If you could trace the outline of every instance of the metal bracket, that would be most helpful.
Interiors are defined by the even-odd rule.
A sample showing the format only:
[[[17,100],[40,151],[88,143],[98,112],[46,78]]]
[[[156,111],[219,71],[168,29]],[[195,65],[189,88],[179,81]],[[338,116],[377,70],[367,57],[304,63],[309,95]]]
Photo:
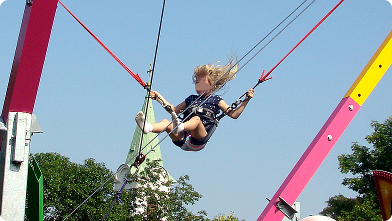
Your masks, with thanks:
[[[282,198],[279,195],[279,200],[276,204],[276,208],[280,210],[287,218],[291,220],[292,219],[294,218],[295,213],[299,212],[297,211],[288,203]]]
[[[132,186],[131,186],[127,177],[131,172],[131,168],[126,164],[121,164],[117,170],[115,177],[114,184],[114,189],[115,191],[119,191],[123,189],[130,190],[128,189],[132,189]]]
[[[7,131],[7,128],[5,123],[4,122],[3,118],[0,116],[0,130]]]
[[[31,133],[43,133],[42,129],[41,128],[37,118],[35,114],[32,114],[31,125]]]
[[[19,164],[25,161],[25,147],[28,146],[31,138],[30,129],[31,126],[31,122],[27,122],[32,119],[28,117],[28,114],[19,112],[15,114],[15,120],[14,124],[13,133],[12,138],[11,136],[13,146],[12,151],[12,161],[15,163],[19,163]]]

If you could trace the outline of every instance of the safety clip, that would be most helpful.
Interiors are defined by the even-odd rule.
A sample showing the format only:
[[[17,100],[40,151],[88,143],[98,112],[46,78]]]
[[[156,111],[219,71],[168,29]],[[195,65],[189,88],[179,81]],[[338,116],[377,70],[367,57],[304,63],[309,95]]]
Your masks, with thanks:
[[[139,153],[136,157],[134,163],[131,165],[137,167],[145,161],[145,157],[147,156],[141,153]]]

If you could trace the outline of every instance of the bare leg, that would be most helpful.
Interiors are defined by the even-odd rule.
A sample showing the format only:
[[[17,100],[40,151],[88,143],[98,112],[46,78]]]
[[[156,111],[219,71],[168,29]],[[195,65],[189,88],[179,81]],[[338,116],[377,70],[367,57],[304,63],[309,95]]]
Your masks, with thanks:
[[[152,123],[153,128],[152,131],[152,132],[157,133],[159,133],[164,130],[170,132],[173,128],[173,124],[170,123],[172,122],[166,119],[164,119],[160,122],[156,123]]]
[[[181,140],[183,136],[182,132],[177,133],[179,134],[171,133],[170,133],[173,129],[173,124],[170,120],[164,119],[160,122],[151,124],[147,122],[143,123],[145,118],[143,113],[139,112],[136,117],[135,119],[141,129],[142,128],[144,124],[144,133],[154,132],[155,133],[159,133],[164,130],[168,133],[172,140],[175,141]],[[204,126],[201,121],[200,117],[196,116],[194,116],[183,124],[183,130],[191,134],[192,137],[196,139],[200,139],[204,138],[207,134],[206,130]]]
[[[170,132],[169,137],[174,141],[178,141],[182,139],[183,135],[182,132],[177,134],[173,133],[170,133],[173,129],[173,123],[170,121],[166,119],[164,119],[160,122],[156,123],[152,123],[152,128],[153,126],[152,132],[157,133],[159,133],[164,130],[169,134]]]
[[[190,119],[184,123],[184,131],[185,131],[191,134],[191,136],[195,138],[196,139],[200,139],[204,138],[207,134],[206,130],[199,117],[195,116]],[[157,133],[158,133],[165,129],[167,133],[171,132],[173,129],[173,125],[170,120],[165,119],[160,122],[152,124],[153,128],[152,132]],[[180,132],[181,133],[177,134],[172,133],[169,135],[174,141],[179,140],[183,137],[182,133]]]
[[[207,134],[206,130],[200,118],[201,117],[195,116],[189,120],[184,123],[184,130],[189,133],[191,133],[191,136],[196,139],[200,139],[204,138]]]

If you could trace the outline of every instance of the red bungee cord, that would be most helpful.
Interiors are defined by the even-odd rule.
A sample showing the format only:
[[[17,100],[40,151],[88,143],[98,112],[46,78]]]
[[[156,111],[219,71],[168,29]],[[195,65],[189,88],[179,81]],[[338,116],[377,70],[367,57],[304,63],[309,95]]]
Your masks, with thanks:
[[[315,29],[319,27],[321,23],[322,23],[342,4],[344,0],[341,0],[335,7],[331,9],[329,13],[328,13],[312,28],[295,46],[269,71],[264,76],[264,71],[261,78],[260,79],[261,82],[268,80],[267,78],[273,70],[274,70],[299,46]]]
[[[147,84],[143,81],[139,75],[140,74],[134,74],[118,57],[112,52],[87,28],[71,11],[59,0],[57,1],[76,19],[90,34],[110,55],[129,73],[139,84],[145,88],[147,88]]]
[[[290,54],[317,28],[342,4],[344,0],[340,0],[340,2],[331,9],[315,26],[298,42],[282,59],[269,71],[265,74],[265,70],[263,70],[263,72],[261,76],[256,84],[253,88],[254,89],[260,84],[264,82],[273,78],[274,77],[268,77]],[[232,104],[232,107],[236,107],[241,99],[247,94],[245,93],[236,101],[237,102]]]

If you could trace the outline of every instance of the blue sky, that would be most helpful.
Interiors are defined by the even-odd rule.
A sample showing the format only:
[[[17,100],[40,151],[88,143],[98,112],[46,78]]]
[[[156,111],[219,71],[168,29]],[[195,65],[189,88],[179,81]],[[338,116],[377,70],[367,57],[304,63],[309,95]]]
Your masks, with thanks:
[[[364,67],[392,28],[392,5],[385,0],[346,0],[318,29],[273,72],[274,79],[261,85],[241,117],[237,120],[223,119],[208,145],[203,151],[196,153],[185,152],[174,146],[168,138],[161,143],[164,166],[174,178],[187,174],[196,190],[204,196],[197,204],[191,207],[194,212],[205,208],[211,218],[215,215],[232,211],[241,219],[255,220],[267,204],[266,198],[271,198]],[[82,163],[84,159],[93,158],[115,171],[125,160],[135,127],[134,117],[141,108],[145,92],[60,5],[57,10],[34,112],[37,116],[44,132],[33,137],[30,152],[56,152],[69,157],[75,162]],[[197,65],[227,60],[234,52],[240,58],[303,1],[299,0],[287,1],[212,1],[201,0],[197,1],[167,1],[153,86],[173,104],[179,103],[195,91],[190,77]],[[147,80],[146,72],[153,59],[162,1],[85,1],[63,0],[64,4],[72,11],[132,70]],[[376,120],[382,122],[392,114],[391,93],[392,73],[389,69],[297,200],[301,202],[301,217],[318,213],[326,206],[325,202],[330,197],[340,193],[350,197],[356,194],[340,184],[345,176],[339,173],[337,155],[350,152],[351,143],[357,141],[363,145],[367,145],[364,137],[372,132],[371,121]],[[271,69],[338,1],[318,0],[296,21],[243,69],[238,74],[220,93],[229,104],[255,84],[262,71]],[[0,91],[5,95],[24,8],[25,1],[7,0],[0,5]],[[154,103],[156,118],[160,119],[170,117],[158,104]]]

